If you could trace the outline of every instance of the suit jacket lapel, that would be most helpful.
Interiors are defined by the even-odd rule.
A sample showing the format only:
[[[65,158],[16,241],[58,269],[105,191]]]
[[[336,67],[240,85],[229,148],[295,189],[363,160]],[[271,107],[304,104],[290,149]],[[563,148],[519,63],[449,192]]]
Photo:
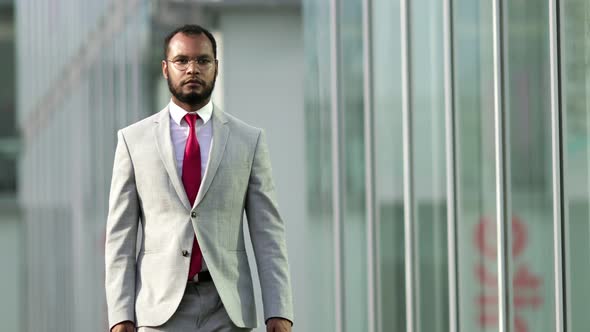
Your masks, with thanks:
[[[229,133],[229,129],[227,125],[227,119],[223,112],[215,106],[214,107],[211,120],[212,120],[213,132],[213,143],[209,157],[208,167],[201,183],[200,189],[195,200],[194,208],[201,202],[201,201],[209,188],[223,157]]]
[[[170,133],[170,115],[167,107],[161,111],[159,116],[155,120],[154,134],[161,159],[167,171],[172,184],[183,205],[185,206],[187,210],[190,210],[190,204],[180,176],[176,167],[175,156]]]

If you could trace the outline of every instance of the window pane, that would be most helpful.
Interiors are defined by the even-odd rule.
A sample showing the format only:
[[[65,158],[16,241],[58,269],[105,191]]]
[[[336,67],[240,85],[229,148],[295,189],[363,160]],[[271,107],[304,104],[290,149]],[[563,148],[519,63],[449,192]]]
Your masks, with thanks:
[[[372,21],[373,41],[372,50],[373,72],[373,92],[375,155],[375,174],[376,226],[378,257],[376,262],[379,281],[376,292],[378,303],[379,332],[398,331],[405,331],[405,301],[403,192],[402,127],[401,96],[401,63],[399,47],[400,43],[399,1],[379,0],[373,3]]]
[[[497,303],[498,297],[496,273],[497,261],[496,253],[495,210],[495,194],[493,104],[492,2],[464,0],[458,0],[454,6],[453,25],[454,34],[455,70],[454,74],[456,131],[457,213],[457,221],[459,326],[461,331],[469,332],[488,331],[498,331],[498,318]]]
[[[584,331],[590,324],[590,316],[587,312],[587,305],[590,292],[588,285],[590,278],[590,261],[588,257],[590,250],[590,147],[590,43],[588,37],[590,33],[590,3],[586,0],[566,0],[562,2],[561,38],[562,45],[562,89],[564,125],[563,141],[564,157],[564,186],[566,222],[566,280],[568,292],[566,297],[568,312],[568,329],[572,331]]]
[[[438,0],[413,0],[410,2],[411,74],[412,140],[414,197],[415,201],[415,231],[416,293],[416,331],[427,332],[437,332],[448,331],[448,281],[447,258],[446,177],[445,128],[443,58],[443,19],[442,2]]]
[[[342,255],[344,292],[344,324],[346,332],[353,332],[366,330],[368,325],[367,307],[368,303],[367,256],[365,191],[365,156],[364,133],[363,96],[363,77],[362,2],[355,0],[343,0],[340,5],[339,18],[340,57],[341,63],[339,74],[339,80],[341,88],[340,123],[340,153],[341,180],[340,184],[342,199],[342,227],[343,251]]]
[[[311,238],[305,244],[311,247],[306,251],[313,254],[308,256],[308,282],[304,285],[309,289],[307,298],[313,299],[306,303],[303,322],[295,324],[308,324],[298,327],[303,330],[331,331],[335,327],[335,272],[334,265],[335,257],[333,236],[332,185],[332,147],[330,71],[331,66],[329,30],[330,15],[328,3],[311,0],[304,0],[304,14],[305,80],[305,95],[306,161],[308,222],[306,234]]]
[[[547,1],[541,5],[535,1],[506,1],[507,12],[504,41],[506,46],[505,62],[506,66],[505,87],[506,108],[505,112],[509,126],[509,142],[505,148],[509,158],[509,182],[508,187],[511,209],[511,235],[512,239],[508,272],[512,279],[511,301],[513,318],[511,322],[514,331],[540,331],[554,325],[554,279],[553,212],[552,163],[551,140],[550,86],[549,17]]]

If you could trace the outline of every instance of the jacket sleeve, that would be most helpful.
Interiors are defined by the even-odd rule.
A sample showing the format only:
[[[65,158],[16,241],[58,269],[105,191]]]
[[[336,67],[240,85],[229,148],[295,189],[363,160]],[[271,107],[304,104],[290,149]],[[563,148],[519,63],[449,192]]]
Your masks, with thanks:
[[[105,283],[109,328],[122,321],[135,321],[135,288],[136,266],[136,245],[139,216],[139,204],[135,180],[134,169],[129,151],[123,133],[118,131],[118,141],[115,154],[109,201],[109,208],[106,228],[105,257]]]
[[[293,314],[292,293],[285,235],[285,225],[279,214],[276,199],[269,154],[263,131],[260,131],[258,138],[253,160],[246,198],[246,212],[250,234],[257,265],[263,301],[265,321],[272,317],[279,317],[287,319],[293,322]]]

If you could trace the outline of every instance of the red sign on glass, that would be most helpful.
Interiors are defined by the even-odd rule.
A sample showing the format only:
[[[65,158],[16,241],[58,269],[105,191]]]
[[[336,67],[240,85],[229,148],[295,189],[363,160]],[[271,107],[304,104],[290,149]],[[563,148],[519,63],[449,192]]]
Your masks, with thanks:
[[[482,217],[475,230],[475,245],[484,260],[475,266],[475,273],[481,292],[476,299],[476,303],[478,310],[478,323],[481,328],[497,326],[498,322],[498,281],[495,267],[497,266],[496,227],[494,221]],[[527,245],[527,230],[525,224],[515,216],[512,221],[512,239],[511,254],[515,271],[512,279],[513,285],[514,325],[516,332],[529,332],[526,322],[520,313],[527,309],[538,310],[543,301],[540,291],[542,279],[530,272],[527,262],[523,260],[521,256]]]

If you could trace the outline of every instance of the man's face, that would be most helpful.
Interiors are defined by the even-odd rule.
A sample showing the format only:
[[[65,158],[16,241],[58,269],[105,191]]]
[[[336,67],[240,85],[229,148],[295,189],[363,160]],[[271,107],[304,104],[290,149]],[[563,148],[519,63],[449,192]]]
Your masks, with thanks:
[[[173,96],[180,102],[192,106],[202,106],[210,97],[216,81],[218,65],[214,55],[211,43],[205,34],[193,35],[186,35],[182,33],[177,33],[170,41],[168,48],[167,61],[162,61],[162,68],[163,74],[167,81],[169,89]],[[188,66],[183,69],[181,64],[187,64],[188,60]]]

